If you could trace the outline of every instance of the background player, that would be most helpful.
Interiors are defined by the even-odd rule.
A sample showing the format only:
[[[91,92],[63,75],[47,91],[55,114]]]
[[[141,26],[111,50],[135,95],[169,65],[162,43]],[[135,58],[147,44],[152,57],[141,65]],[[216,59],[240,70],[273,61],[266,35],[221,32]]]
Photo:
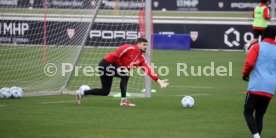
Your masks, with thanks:
[[[147,40],[144,38],[138,38],[135,45],[127,44],[123,45],[119,47],[118,48],[116,52],[112,52],[110,53],[101,60],[99,64],[99,70],[102,87],[103,88],[95,88],[90,90],[84,91],[78,90],[76,96],[77,103],[79,104],[81,103],[81,99],[83,95],[98,95],[105,96],[109,95],[112,85],[113,76],[114,77],[119,77],[121,80],[120,84],[121,94],[121,101],[120,105],[123,106],[135,106],[135,104],[132,104],[126,97],[127,86],[129,78],[128,73],[128,71],[137,67],[137,66],[141,66],[143,71],[145,72],[154,80],[159,84],[161,88],[163,88],[167,87],[169,83],[165,80],[161,80],[151,69],[148,64],[147,64],[143,55],[146,51],[148,44]]]
[[[244,110],[244,116],[248,126],[254,138],[259,138],[262,131],[263,125],[263,118],[270,101],[270,100],[274,94],[276,86],[276,45],[275,41],[276,31],[268,26],[263,32],[263,38],[262,42],[254,44],[248,53],[247,58],[243,70],[243,80],[249,81],[247,91],[247,95],[245,99]],[[252,115],[255,111],[255,116]],[[250,81],[249,76],[251,72]]]
[[[254,39],[249,42],[250,43],[245,44],[244,49],[244,50],[246,54],[252,45],[253,44],[257,42],[263,31],[268,25],[268,20],[272,19],[271,18],[269,10],[268,5],[270,2],[269,0],[261,0],[261,3],[257,6],[254,9],[252,13],[253,23],[253,29]]]

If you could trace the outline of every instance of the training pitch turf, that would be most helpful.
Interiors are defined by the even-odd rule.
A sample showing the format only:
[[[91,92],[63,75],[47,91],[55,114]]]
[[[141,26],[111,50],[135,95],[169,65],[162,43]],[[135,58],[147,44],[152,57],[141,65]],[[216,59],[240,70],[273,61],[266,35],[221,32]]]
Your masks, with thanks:
[[[77,106],[72,95],[62,95],[38,97],[25,97],[19,100],[9,99],[0,99],[0,137],[6,138],[11,137],[24,137],[28,138],[47,137],[74,137],[121,138],[125,137],[130,138],[134,137],[139,138],[146,137],[151,138],[155,137],[162,138],[181,138],[185,137],[192,138],[242,138],[251,137],[243,117],[243,103],[245,95],[244,93],[247,83],[241,80],[241,69],[246,56],[241,52],[217,52],[195,51],[153,51],[153,62],[159,66],[167,66],[171,69],[169,76],[161,78],[168,78],[171,86],[166,89],[160,89],[153,81],[153,88],[157,90],[157,93],[153,93],[151,98],[136,98],[130,99],[138,106],[133,108],[119,107],[119,100],[111,97],[85,97],[81,105]],[[177,63],[185,63],[189,66],[210,66],[211,62],[215,62],[215,67],[220,66],[224,66],[228,67],[230,61],[233,65],[232,76],[226,77],[202,77],[184,76],[176,77],[176,71]],[[264,120],[263,138],[272,138],[276,136],[276,100],[272,99]],[[180,100],[185,95],[189,95],[194,97],[195,101],[195,106],[190,109],[185,109],[181,107]]]

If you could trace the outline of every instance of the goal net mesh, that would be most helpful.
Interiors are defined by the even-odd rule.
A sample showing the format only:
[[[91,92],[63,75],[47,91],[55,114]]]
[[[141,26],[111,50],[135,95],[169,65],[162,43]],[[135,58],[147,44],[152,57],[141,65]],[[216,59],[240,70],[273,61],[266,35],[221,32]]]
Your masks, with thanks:
[[[0,26],[0,65],[0,87],[20,86],[27,92],[56,91],[62,90],[66,86],[69,91],[73,91],[79,88],[79,86],[84,84],[88,85],[92,88],[101,87],[101,83],[97,73],[96,68],[101,59],[110,52],[115,51],[118,46],[128,43],[133,43],[140,36],[139,29],[139,15],[144,6],[142,0],[43,0],[39,1],[31,0],[11,0],[5,0],[0,3],[2,12]],[[130,77],[128,88],[128,92],[138,92],[145,87],[144,78],[134,73],[134,76]],[[112,92],[119,92],[119,79],[114,77],[113,81]],[[70,75],[73,68],[72,76]]]

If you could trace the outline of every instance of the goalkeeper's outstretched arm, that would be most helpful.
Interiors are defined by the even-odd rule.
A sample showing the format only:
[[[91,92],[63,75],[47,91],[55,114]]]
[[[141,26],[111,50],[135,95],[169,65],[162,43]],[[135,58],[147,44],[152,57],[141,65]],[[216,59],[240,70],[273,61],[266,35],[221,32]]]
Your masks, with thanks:
[[[146,75],[148,75],[159,84],[161,88],[165,88],[169,85],[168,80],[168,79],[161,80],[159,76],[154,73],[154,71],[149,67],[150,66],[146,63],[145,58],[141,63],[142,70],[148,74]]]

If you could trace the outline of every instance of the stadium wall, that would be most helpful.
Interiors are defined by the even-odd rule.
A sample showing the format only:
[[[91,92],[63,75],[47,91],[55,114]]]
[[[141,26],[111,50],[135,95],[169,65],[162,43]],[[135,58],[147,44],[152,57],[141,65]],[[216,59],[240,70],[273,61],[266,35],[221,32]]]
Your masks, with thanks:
[[[251,11],[259,2],[259,0],[202,0],[152,0],[152,10],[180,11]],[[91,9],[95,4],[94,0],[48,0],[48,8],[65,9]],[[43,4],[44,0],[0,0],[0,7],[26,8],[43,8]],[[128,9],[131,7],[132,10],[136,10],[141,8],[141,4],[136,1],[138,0],[130,0],[126,1],[119,1],[119,9]],[[103,0],[101,7],[103,9],[114,9],[116,4],[115,5],[115,0]]]
[[[194,21],[182,21],[166,20],[160,21],[156,20],[154,23],[154,33],[159,34],[190,34],[191,38],[191,48],[196,49],[217,49],[238,50],[242,49],[244,44],[248,42],[253,38],[253,33],[251,32],[251,28],[250,22],[238,22],[234,23],[227,21],[202,21],[198,22]],[[34,20],[34,18],[28,20],[24,18],[22,20],[0,19],[0,44],[13,44],[18,45],[22,44],[43,45],[43,21],[39,19]],[[103,24],[108,24],[108,20],[96,20],[96,22],[90,31],[86,45],[87,46],[95,47],[104,46],[96,42],[116,43],[113,45],[118,46],[122,44],[114,42],[122,42],[119,40],[126,39],[124,42],[131,42],[138,38],[140,35],[138,31],[133,29],[133,25],[139,25],[135,22],[131,25],[126,25],[122,22],[121,26],[111,26],[108,28],[102,29]],[[51,20],[47,22],[47,45],[79,45],[78,38],[82,37],[83,33],[79,27],[83,26],[89,22],[81,21],[83,22],[60,20],[61,21]],[[63,24],[71,24],[65,27],[62,27]],[[111,22],[114,22],[114,19],[110,19]],[[58,40],[55,35],[59,35]]]
[[[170,11],[251,11],[258,3],[259,5],[259,0],[212,0],[165,0],[154,0],[152,6],[153,4],[153,10],[160,10],[165,11],[163,10]]]

